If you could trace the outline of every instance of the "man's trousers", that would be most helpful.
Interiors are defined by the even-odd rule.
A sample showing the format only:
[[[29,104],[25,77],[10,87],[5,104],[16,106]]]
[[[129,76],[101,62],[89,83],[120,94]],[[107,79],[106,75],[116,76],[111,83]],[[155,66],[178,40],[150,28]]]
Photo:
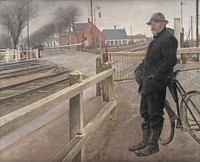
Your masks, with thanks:
[[[140,113],[143,119],[144,119],[142,123],[142,127],[143,131],[145,129],[151,128],[153,129],[157,127],[161,127],[163,126],[164,118],[163,119],[164,111],[163,113],[165,99],[166,97],[166,88],[144,95],[142,95],[140,103]]]

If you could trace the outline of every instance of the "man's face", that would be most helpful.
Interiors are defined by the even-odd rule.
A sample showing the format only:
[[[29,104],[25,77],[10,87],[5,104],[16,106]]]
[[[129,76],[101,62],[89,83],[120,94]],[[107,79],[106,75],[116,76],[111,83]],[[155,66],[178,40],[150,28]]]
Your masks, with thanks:
[[[167,24],[163,21],[153,21],[150,25],[152,34],[154,35],[152,36],[157,36],[164,28],[166,25]]]

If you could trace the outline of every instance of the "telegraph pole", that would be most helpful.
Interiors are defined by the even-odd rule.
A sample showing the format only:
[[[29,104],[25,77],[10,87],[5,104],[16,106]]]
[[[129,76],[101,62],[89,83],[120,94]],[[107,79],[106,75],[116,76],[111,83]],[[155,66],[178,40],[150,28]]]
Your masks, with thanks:
[[[95,47],[95,40],[94,31],[93,18],[93,4],[92,0],[90,0],[90,8],[91,16],[92,30],[92,34],[93,40],[92,47],[94,45]]]
[[[93,41],[92,45],[96,50],[96,45],[95,32],[94,24],[93,15],[93,4],[92,0],[90,0],[90,4],[91,16],[92,29]]]
[[[27,54],[29,60],[30,58],[29,45],[29,0],[27,0]]]
[[[191,18],[191,33],[190,31],[191,37],[191,41],[190,46],[193,47],[193,24],[192,15]]]
[[[196,0],[196,47],[200,46],[199,45],[199,41],[198,34],[199,36],[198,31],[198,0]]]
[[[92,0],[90,0],[90,4],[91,16],[91,21],[93,24],[93,4]]]
[[[182,34],[181,41],[181,47],[183,47],[184,38],[184,34],[183,23],[183,16],[182,7],[184,4],[181,0],[180,4],[181,6],[181,30]]]

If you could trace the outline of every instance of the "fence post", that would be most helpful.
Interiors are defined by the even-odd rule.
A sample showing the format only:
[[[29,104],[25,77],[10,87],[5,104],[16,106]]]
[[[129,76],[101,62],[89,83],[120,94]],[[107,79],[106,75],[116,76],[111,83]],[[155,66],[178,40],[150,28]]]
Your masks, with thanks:
[[[18,60],[18,50],[16,49],[14,49],[14,54],[16,63]]]
[[[6,63],[10,62],[9,61],[9,48],[7,48],[6,53]]]
[[[19,51],[19,60],[23,60],[23,53],[22,46],[20,46]]]
[[[96,74],[100,73],[102,70],[101,63],[101,59],[102,58],[98,57],[96,59]],[[100,82],[96,84],[96,96],[101,96],[101,83]]]
[[[77,135],[82,135],[83,133],[83,114],[82,110],[83,104],[83,93],[82,93],[75,96],[69,100],[69,113],[70,135],[70,140],[74,138]],[[74,84],[79,83],[83,80],[83,76],[80,72],[76,71],[74,71],[70,73],[69,78],[69,84],[70,86]],[[81,162],[85,160],[85,146],[83,146],[83,147],[79,153],[76,156],[73,160],[73,162]]]
[[[114,78],[112,74],[110,77],[106,78],[104,83],[105,97],[105,101],[108,102],[114,98],[115,97],[114,88]],[[115,108],[111,111],[110,116],[110,117],[112,120],[116,120],[117,114],[117,108]],[[107,63],[104,64],[104,70],[110,69],[112,68],[112,64],[107,62]]]
[[[38,50],[40,49],[36,48],[35,51],[36,49],[36,58],[39,58],[39,51]]]
[[[31,59],[29,57],[29,50],[27,46],[26,51],[26,60],[27,60]]]

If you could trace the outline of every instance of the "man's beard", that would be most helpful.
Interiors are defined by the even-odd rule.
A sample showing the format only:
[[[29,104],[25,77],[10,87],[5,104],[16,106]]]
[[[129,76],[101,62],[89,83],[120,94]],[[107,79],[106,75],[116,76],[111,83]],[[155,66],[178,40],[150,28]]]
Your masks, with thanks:
[[[157,36],[158,34],[158,32],[156,30],[152,29],[151,31],[153,35],[153,36]]]

